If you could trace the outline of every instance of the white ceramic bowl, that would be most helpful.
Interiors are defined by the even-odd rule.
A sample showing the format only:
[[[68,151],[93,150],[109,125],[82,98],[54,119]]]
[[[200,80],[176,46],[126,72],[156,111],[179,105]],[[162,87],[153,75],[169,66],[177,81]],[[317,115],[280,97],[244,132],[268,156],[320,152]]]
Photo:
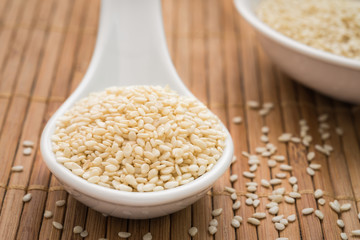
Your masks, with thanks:
[[[245,20],[253,26],[257,33],[258,38],[264,50],[269,56],[282,70],[295,79],[303,84],[320,92],[338,99],[354,103],[360,103],[360,61],[347,58],[322,51],[308,46],[291,39],[274,30],[259,19],[254,11],[261,0],[235,0],[235,4],[238,10]]]

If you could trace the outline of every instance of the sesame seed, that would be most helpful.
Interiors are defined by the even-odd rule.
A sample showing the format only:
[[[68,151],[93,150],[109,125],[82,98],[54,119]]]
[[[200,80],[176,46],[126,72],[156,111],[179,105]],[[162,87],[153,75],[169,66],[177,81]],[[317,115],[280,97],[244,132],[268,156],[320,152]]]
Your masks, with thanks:
[[[28,147],[27,147],[23,149],[23,155],[27,156],[31,155],[32,151],[32,148]]]
[[[319,200],[318,198],[318,203],[323,206],[324,204],[325,206],[326,200],[324,198],[320,198]]]
[[[344,220],[338,219],[337,222],[338,227],[340,228],[344,228],[345,226],[344,222],[342,221]]]
[[[268,160],[267,164],[268,162],[268,167],[272,168],[276,167],[277,163],[275,160],[269,159],[271,160]]]
[[[143,236],[143,240],[152,240],[152,234],[149,232],[147,233]]]
[[[346,233],[345,232],[341,232],[343,233],[340,233],[340,236],[342,240],[348,240],[348,237]]]
[[[257,208],[259,206],[260,202],[260,200],[259,199],[255,199],[254,201],[253,199],[253,207]]]
[[[237,116],[233,118],[233,123],[236,124],[240,124],[242,122],[242,118],[239,116]]]
[[[317,189],[314,193],[314,197],[317,199],[322,197],[323,195],[323,191],[321,189]]]
[[[209,226],[208,228],[208,232],[212,235],[213,235],[217,232],[217,228],[214,226]]]
[[[255,172],[256,171],[258,167],[257,168],[257,164],[253,164],[255,165],[251,165],[251,167],[249,169],[250,172]]]
[[[274,190],[273,190],[272,194],[277,195],[284,195],[285,191],[285,188],[281,187],[283,188],[278,188]]]
[[[19,165],[15,166],[14,165],[11,169],[12,172],[22,172],[24,168],[23,166]]]
[[[66,201],[64,200],[58,200],[57,202],[56,200],[56,205],[57,207],[61,207],[65,205]]]
[[[274,222],[280,222],[281,219],[283,219],[284,215],[279,215],[277,216],[276,216],[272,218],[272,222],[276,223]]]
[[[234,182],[237,181],[238,177],[238,175],[236,174],[234,174],[230,176],[230,182]]]
[[[255,186],[248,186],[247,189],[248,192],[252,192],[252,193],[257,191],[257,187]]]
[[[47,210],[45,210],[44,214],[44,218],[48,218],[47,219],[52,217],[53,215],[53,213],[51,211]]]
[[[255,109],[260,107],[260,106],[259,102],[253,100],[249,100],[248,102],[247,100],[247,104],[249,108]]]
[[[258,219],[250,217],[250,218],[247,219],[247,222],[255,226],[256,226],[260,225],[260,221]]]
[[[281,179],[279,179],[273,178],[275,179],[272,179],[268,182],[272,185],[278,185],[282,183]]]
[[[188,232],[191,237],[193,237],[198,233],[198,229],[195,227],[191,227],[188,231]]]
[[[261,132],[264,134],[270,133],[269,132],[270,130],[268,126],[264,126],[261,128]]]
[[[240,227],[240,223],[237,219],[233,218],[231,222],[231,225],[235,228],[239,228]]]
[[[230,196],[232,200],[235,200],[233,201],[237,200],[237,194],[236,193],[232,193]]]
[[[243,218],[241,216],[235,215],[234,218],[235,219],[239,221],[241,224],[243,220]]]
[[[330,202],[329,204],[332,210],[336,212],[336,213],[340,213],[341,209],[340,211],[340,206],[338,202],[337,201],[336,199],[334,202]]]
[[[280,238],[276,238],[276,240],[290,240],[288,238],[284,237],[278,237]]]
[[[81,234],[79,233],[83,232],[83,227],[79,226],[75,226],[73,229],[73,233],[77,234]]]
[[[22,200],[24,201],[22,202],[29,202],[32,198],[32,197],[31,193],[26,193],[28,194],[24,195]]]
[[[295,198],[301,198],[301,194],[297,192],[290,192],[289,195],[290,197]]]
[[[278,206],[278,203],[274,202],[269,202],[271,203],[266,204],[266,208],[270,209],[271,208],[275,206]]]
[[[315,210],[315,212],[314,212],[317,217],[321,220],[323,220],[324,216],[324,214],[319,210]]]
[[[284,164],[281,164],[280,167],[281,170],[286,171],[292,171],[293,167],[292,169],[292,166]]]
[[[283,142],[287,142],[291,140],[292,134],[290,133],[283,133],[283,134],[279,136],[278,141]]]
[[[249,178],[255,178],[255,174],[254,174],[250,172],[244,171],[243,174],[244,177]]]
[[[284,225],[281,223],[276,222],[275,224],[275,228],[279,231],[281,231],[285,229],[285,225]]]
[[[347,203],[342,205],[341,206],[340,208],[341,212],[343,212],[347,211],[351,209],[351,204],[350,203]]]
[[[291,204],[295,203],[295,199],[291,197],[287,196],[284,197],[285,202]]]
[[[61,223],[54,221],[52,223],[53,227],[59,230],[63,229],[63,225]]]
[[[271,207],[269,210],[269,213],[273,215],[276,215],[278,213],[279,209],[279,207],[277,206],[273,206],[275,207]]]
[[[253,204],[253,199],[252,198],[248,198],[245,200],[245,204],[250,206],[251,205]]]
[[[284,179],[288,176],[287,175],[286,173],[277,173],[275,176],[277,177],[275,178]]]
[[[24,148],[25,147],[29,147],[33,148],[34,146],[34,142],[30,140],[24,140],[23,143]]]
[[[281,219],[280,222],[281,223],[285,226],[289,225],[288,224],[288,220],[286,219]]]
[[[287,218],[288,221],[290,222],[294,222],[296,219],[296,214],[291,214],[293,215],[289,215]]]
[[[300,143],[301,141],[301,139],[297,137],[291,137],[291,139],[290,140],[295,143]]]
[[[314,176],[315,174],[315,172],[312,168],[308,167],[306,169],[307,174],[311,176]]]
[[[265,143],[269,142],[269,140],[268,136],[264,135],[263,134],[260,138],[261,141]]]
[[[263,104],[263,108],[270,109],[274,108],[274,103],[270,102],[266,102]]]
[[[210,226],[214,226],[217,227],[218,225],[218,221],[216,219],[212,219],[209,223]]]
[[[259,219],[263,219],[266,218],[266,213],[264,212],[257,212],[253,214],[252,217]]]
[[[353,236],[360,236],[360,229],[358,230],[353,230],[352,233]]]
[[[226,192],[231,193],[235,193],[236,191],[234,188],[225,186],[225,188],[224,188]]]
[[[288,179],[288,180],[291,185],[293,185],[297,183],[297,178],[294,176],[293,176]]]
[[[217,216],[221,215],[221,214],[223,210],[222,208],[219,208],[212,211],[212,216],[216,217]]]
[[[314,209],[312,208],[305,208],[302,210],[302,214],[304,215],[308,215],[313,213],[314,211]]]
[[[323,114],[319,116],[318,119],[319,122],[325,122],[328,118],[328,114]]]
[[[308,161],[312,161],[315,157],[315,152],[309,152],[307,155],[307,159]]]
[[[338,135],[341,136],[345,133],[344,132],[342,128],[338,127],[335,129],[335,130]]]
[[[321,164],[312,163],[308,166],[314,170],[319,170],[321,168]]]
[[[125,238],[125,239],[130,237],[131,235],[131,233],[127,232],[119,232],[118,235],[120,238]]]
[[[276,155],[272,157],[273,159],[279,162],[281,162],[285,161],[285,156],[280,155]]]
[[[235,210],[236,210],[240,208],[241,204],[241,202],[239,201],[237,201],[233,204],[232,209]]]

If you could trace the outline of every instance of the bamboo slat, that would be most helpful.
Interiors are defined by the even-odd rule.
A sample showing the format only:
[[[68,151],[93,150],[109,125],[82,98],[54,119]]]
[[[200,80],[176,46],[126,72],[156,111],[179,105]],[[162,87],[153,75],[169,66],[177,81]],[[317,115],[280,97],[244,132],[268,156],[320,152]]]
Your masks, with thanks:
[[[0,108],[0,160],[3,164],[0,170],[0,239],[83,239],[80,235],[72,233],[74,226],[81,226],[90,233],[86,239],[119,239],[119,231],[132,233],[131,239],[141,239],[147,232],[151,232],[154,239],[275,239],[282,236],[291,239],[338,239],[341,231],[346,232],[350,238],[352,229],[360,229],[358,216],[360,205],[360,108],[327,98],[294,82],[273,65],[257,42],[253,29],[240,17],[231,0],[221,1],[187,0],[181,1],[163,0],[164,27],[170,54],[181,78],[195,96],[211,108],[229,129],[233,138],[237,160],[217,182],[208,194],[192,205],[176,213],[159,218],[144,220],[127,220],[104,215],[85,206],[66,193],[61,184],[50,173],[43,162],[38,143],[42,129],[49,118],[81,81],[86,71],[95,45],[99,14],[100,0],[50,1],[30,0],[0,0]],[[276,230],[269,214],[257,228],[245,222],[255,212],[266,212],[267,197],[277,186],[267,189],[259,185],[260,180],[275,178],[281,171],[278,165],[270,169],[267,165],[268,158],[262,157],[254,179],[247,179],[242,176],[243,171],[249,171],[248,159],[242,155],[242,150],[255,155],[255,147],[266,145],[260,140],[262,126],[269,126],[269,141],[277,146],[277,154],[286,156],[285,163],[294,167],[281,182],[287,193],[293,190],[287,179],[291,176],[296,176],[302,197],[293,204],[281,203],[279,213],[287,216],[296,212],[297,220],[282,231]],[[299,137],[299,119],[305,119],[309,127],[308,133],[314,138],[309,148],[296,143],[281,143],[276,139],[285,131]],[[245,205],[246,182],[250,181],[259,182],[257,193],[261,202],[257,208]],[[260,103],[273,102],[275,107],[265,117],[245,105],[248,100],[255,100]],[[317,117],[328,112],[331,138],[323,141],[318,131],[319,125]],[[310,165],[305,156],[311,151],[316,151],[316,157],[312,162],[321,164],[321,168],[312,178],[304,170]],[[223,213],[216,218],[219,223],[215,236],[208,234],[211,210],[222,207]],[[351,204],[351,210],[337,214],[328,206],[334,199]],[[232,210],[233,201],[224,190],[225,185],[235,189],[242,206],[237,210]],[[333,145],[334,151],[329,157],[314,150],[314,144],[325,144]],[[301,212],[304,207],[319,209],[325,214],[321,222],[315,215],[303,216]],[[321,207],[312,194],[315,189],[324,189],[326,204]],[[35,144],[32,154],[28,157],[22,154],[24,140],[32,140]],[[235,215],[243,216],[243,222],[238,229],[231,227],[231,220]],[[198,228],[197,236],[191,238],[187,231],[193,226]],[[13,165],[23,165],[24,171],[17,173],[10,170]],[[22,198],[27,191],[32,194],[31,202],[23,203]],[[58,231],[52,225],[53,220],[62,223],[65,227]],[[45,209],[52,211],[54,216],[48,220],[43,217]],[[345,222],[345,228],[341,229],[335,224],[338,217]],[[231,119],[240,115],[244,121],[236,125]],[[231,174],[237,174],[240,178],[232,183],[228,180]],[[55,204],[57,200],[66,200],[66,205],[58,208]],[[334,129],[339,126],[345,131],[342,136],[337,135]]]

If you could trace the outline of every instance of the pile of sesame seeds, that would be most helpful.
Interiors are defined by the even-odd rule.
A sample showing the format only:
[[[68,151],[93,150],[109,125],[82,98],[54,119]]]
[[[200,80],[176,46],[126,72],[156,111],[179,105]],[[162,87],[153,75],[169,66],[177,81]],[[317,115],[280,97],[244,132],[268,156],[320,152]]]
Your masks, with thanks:
[[[53,148],[57,161],[77,175],[92,183],[106,187],[126,191],[135,191],[142,192],[159,191],[176,187],[188,183],[201,176],[212,168],[222,154],[224,148],[226,135],[218,118],[204,105],[194,98],[180,96],[168,88],[148,86],[133,86],[120,88],[114,87],[98,93],[94,93],[78,102],[68,111],[58,119],[55,132],[52,138]]]
[[[262,0],[257,9],[257,14],[261,20],[277,31],[295,40],[312,47],[338,55],[360,60],[360,29],[359,25],[360,19],[360,2],[355,0],[271,0]]]

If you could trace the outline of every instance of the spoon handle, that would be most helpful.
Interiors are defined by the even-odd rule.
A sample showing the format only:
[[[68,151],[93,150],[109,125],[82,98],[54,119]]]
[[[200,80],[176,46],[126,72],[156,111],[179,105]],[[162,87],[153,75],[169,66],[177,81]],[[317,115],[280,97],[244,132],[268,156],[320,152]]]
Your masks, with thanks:
[[[142,85],[146,84],[166,86],[167,85],[178,90],[182,94],[190,95],[178,76],[172,63],[167,48],[163,26],[160,0],[102,0],[98,38],[96,46],[95,54],[98,59],[97,64],[102,69],[108,69],[107,73],[112,73],[116,72],[116,78],[119,79],[119,85]],[[106,77],[106,72],[102,75]]]

